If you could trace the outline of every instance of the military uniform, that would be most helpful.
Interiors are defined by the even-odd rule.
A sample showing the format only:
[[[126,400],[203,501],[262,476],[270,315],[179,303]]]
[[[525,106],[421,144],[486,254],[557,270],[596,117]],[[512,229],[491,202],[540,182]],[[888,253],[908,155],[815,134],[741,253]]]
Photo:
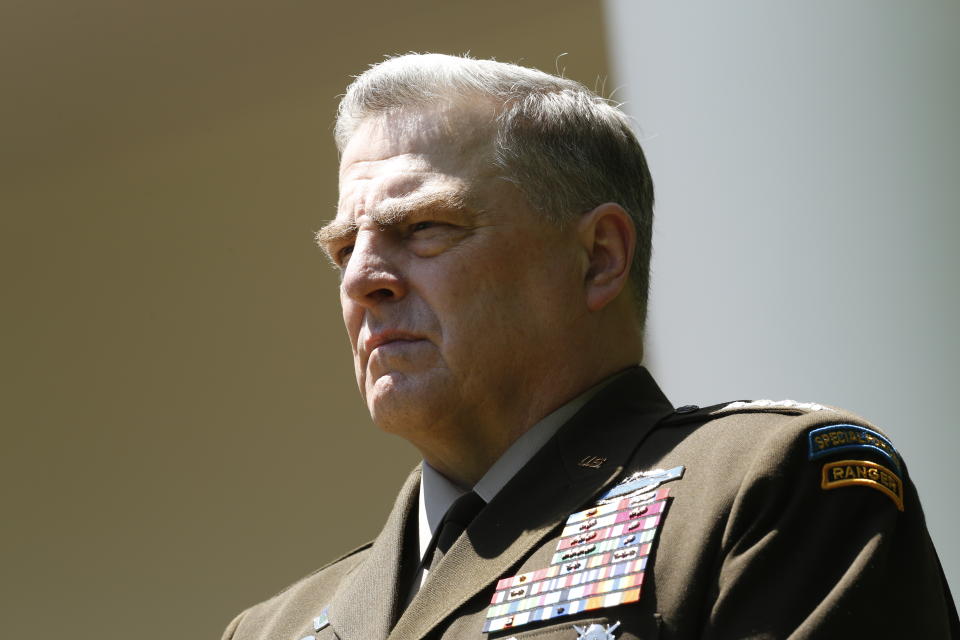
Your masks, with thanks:
[[[223,636],[235,640],[377,640],[536,638],[540,640],[591,638],[939,638],[960,637],[960,626],[913,486],[899,456],[881,431],[853,414],[813,404],[740,402],[706,409],[672,407],[645,370],[639,367],[608,385],[563,427],[480,513],[432,572],[409,606],[403,608],[415,568],[414,539],[419,468],[407,479],[380,537],[237,616]]]

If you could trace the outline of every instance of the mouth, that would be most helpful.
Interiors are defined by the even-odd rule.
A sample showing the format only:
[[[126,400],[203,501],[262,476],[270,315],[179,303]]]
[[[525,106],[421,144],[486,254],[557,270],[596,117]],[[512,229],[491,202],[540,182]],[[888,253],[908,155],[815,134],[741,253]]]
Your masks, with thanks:
[[[368,356],[372,354],[375,349],[389,345],[399,345],[403,343],[409,343],[424,340],[421,336],[402,331],[394,330],[388,330],[371,334],[364,342],[364,349]]]

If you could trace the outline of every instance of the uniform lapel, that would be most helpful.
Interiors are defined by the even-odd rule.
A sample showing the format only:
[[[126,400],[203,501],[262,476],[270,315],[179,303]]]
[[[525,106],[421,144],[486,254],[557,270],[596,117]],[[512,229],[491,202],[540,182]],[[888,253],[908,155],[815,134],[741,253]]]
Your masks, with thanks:
[[[409,587],[406,577],[412,574],[410,567],[404,564],[413,562],[413,555],[404,553],[410,525],[415,523],[420,477],[419,465],[410,475],[403,486],[384,527],[364,561],[350,574],[345,578],[329,606],[328,617],[338,637],[344,640],[372,640],[378,638],[386,638],[398,611],[399,603],[406,599],[408,593],[402,592]]]
[[[577,510],[621,474],[623,465],[636,447],[659,420],[672,413],[672,407],[643,368],[637,368],[624,375],[601,392],[564,426],[480,513],[461,538],[451,548],[404,612],[389,636],[389,640],[419,640],[476,594],[505,575],[565,521],[569,514]],[[595,466],[599,459],[604,459],[599,467],[580,464],[588,461]]]

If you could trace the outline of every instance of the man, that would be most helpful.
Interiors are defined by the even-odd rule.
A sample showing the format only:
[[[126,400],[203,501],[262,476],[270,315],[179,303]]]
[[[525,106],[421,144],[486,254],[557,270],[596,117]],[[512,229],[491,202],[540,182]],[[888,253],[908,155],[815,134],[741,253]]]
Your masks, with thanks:
[[[409,55],[388,60],[357,78],[341,102],[336,131],[341,160],[337,217],[317,234],[319,242],[341,273],[340,297],[360,391],[377,426],[412,441],[425,460],[405,483],[380,537],[239,615],[223,637],[246,639],[660,638],[903,637],[945,638],[957,633],[956,614],[904,463],[885,435],[856,415],[810,403],[738,402],[712,408],[672,407],[640,363],[648,277],[653,197],[644,157],[623,113],[575,82],[508,64],[435,55]]]

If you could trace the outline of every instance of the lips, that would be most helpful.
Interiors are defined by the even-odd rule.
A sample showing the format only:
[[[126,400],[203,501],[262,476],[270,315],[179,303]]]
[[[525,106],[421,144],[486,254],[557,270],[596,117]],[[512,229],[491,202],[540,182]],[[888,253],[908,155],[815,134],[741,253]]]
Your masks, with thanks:
[[[415,342],[423,339],[422,337],[408,332],[396,330],[387,330],[373,333],[365,340],[363,344],[365,352],[369,355],[379,347],[393,343],[404,342]]]

